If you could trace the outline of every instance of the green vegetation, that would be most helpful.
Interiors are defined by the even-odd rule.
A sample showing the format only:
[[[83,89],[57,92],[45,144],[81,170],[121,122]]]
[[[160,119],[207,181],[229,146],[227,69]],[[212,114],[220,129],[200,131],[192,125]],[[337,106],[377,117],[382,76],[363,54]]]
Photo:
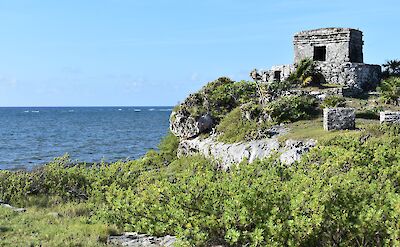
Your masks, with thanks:
[[[283,96],[272,102],[267,105],[264,109],[265,113],[269,115],[273,121],[277,123],[286,122],[292,122],[300,120],[309,119],[318,114],[317,108],[318,104],[315,98],[308,96]]]
[[[184,105],[180,105],[174,110],[183,110],[189,112],[191,116],[197,118],[204,114],[209,113],[217,120],[221,119],[224,116],[239,105],[255,100],[257,100],[258,96],[257,86],[255,82],[247,82],[245,81],[235,82],[226,77],[222,77],[209,83],[196,93],[193,94],[185,100]]]
[[[329,96],[324,99],[321,105],[321,108],[338,107],[344,107],[346,104],[346,99],[340,96],[331,95],[333,96]]]
[[[217,127],[217,131],[220,135],[218,136],[218,140],[225,143],[234,143],[238,142],[254,140],[268,137],[268,128],[271,127],[271,123],[264,121],[259,121],[258,117],[261,116],[261,107],[256,107],[253,109],[248,109],[249,111],[254,110],[256,118],[250,120],[243,117],[242,110],[238,107],[229,113],[220,123]]]
[[[107,235],[125,231],[135,231],[156,236],[174,235],[179,238],[178,246],[208,246],[213,245],[238,246],[400,246],[400,129],[398,125],[380,126],[376,120],[378,112],[384,109],[398,110],[398,78],[390,78],[383,82],[380,89],[387,105],[380,102],[373,96],[367,99],[357,99],[329,96],[321,103],[313,97],[294,92],[290,95],[284,94],[295,85],[291,82],[276,82],[266,85],[258,85],[252,82],[234,82],[224,77],[208,84],[175,109],[185,111],[195,118],[209,112],[217,122],[216,129],[219,142],[232,143],[269,137],[269,127],[283,122],[289,131],[278,139],[282,142],[288,139],[302,140],[312,138],[318,141],[317,147],[304,156],[302,160],[289,166],[280,163],[276,157],[235,165],[227,172],[218,169],[218,164],[201,156],[177,157],[178,139],[171,132],[162,140],[157,150],[149,151],[143,158],[133,161],[121,161],[110,164],[72,164],[67,156],[58,158],[49,164],[32,171],[0,171],[0,198],[13,206],[28,207],[28,212],[17,213],[5,208],[0,208],[0,245],[11,246],[37,245],[46,246],[104,246]],[[357,108],[357,131],[323,131],[320,112],[322,107],[336,107],[345,105]],[[299,65],[292,79],[304,85],[310,83],[310,76],[316,75],[309,61]],[[262,102],[259,97],[264,89],[267,93],[268,101]]]
[[[391,77],[387,79],[382,81],[379,87],[379,91],[381,92],[381,97],[385,103],[393,104],[398,106],[399,104],[400,106],[400,77]]]
[[[103,223],[94,223],[90,218],[90,211],[87,204],[66,203],[46,208],[36,207],[31,207],[24,213],[18,213],[6,208],[0,207],[0,246],[94,246],[106,246],[106,240],[109,235],[118,233],[118,229],[114,226],[109,226]]]
[[[115,225],[122,230],[136,231],[156,235],[174,234],[180,238],[179,246],[206,246],[212,244],[222,244],[230,246],[329,246],[399,246],[400,232],[400,175],[400,126],[388,127],[368,123],[364,130],[353,132],[345,131],[320,139],[318,147],[305,156],[302,161],[289,167],[282,165],[273,158],[248,164],[244,163],[234,167],[228,172],[218,171],[212,161],[199,156],[186,157],[168,161],[160,156],[174,149],[175,141],[164,142],[163,149],[136,161],[101,164],[88,167],[84,165],[71,166],[66,158],[59,159],[47,166],[31,173],[1,171],[0,176],[0,196],[11,203],[22,206],[33,202],[26,198],[59,198],[56,205],[50,200],[41,208],[35,208],[19,215],[4,210],[0,212],[8,217],[1,222],[1,238],[10,241],[20,237],[18,229],[25,222],[34,222],[27,227],[37,234],[26,233],[29,237],[21,238],[19,243],[37,243],[42,242],[44,246],[59,243],[62,239],[64,243],[78,244],[87,238],[87,244],[100,245],[109,230],[115,231],[116,227],[106,227]],[[71,209],[81,207],[77,217],[69,217],[67,204]],[[53,218],[45,213],[54,211],[66,216]],[[46,228],[45,222],[54,222],[52,229]],[[69,226],[65,230],[56,228],[62,224]],[[52,235],[51,231],[60,232],[60,236]],[[159,164],[159,160],[167,161]]]
[[[310,119],[318,114],[317,103],[314,98],[307,96],[283,96],[269,103],[263,108],[259,105],[254,103],[244,105],[235,109],[225,116],[217,126],[218,140],[225,143],[233,143],[237,142],[255,140],[269,137],[269,128],[278,123],[287,122],[294,122],[305,119]],[[245,113],[249,114],[247,118],[245,117]]]
[[[317,82],[318,78],[318,75],[316,71],[314,63],[312,59],[302,59],[296,66],[296,70],[289,76],[288,81],[289,81],[293,83],[299,84],[302,86],[309,86],[312,82]]]
[[[394,59],[395,60],[390,60],[386,62],[386,63],[382,65],[384,69],[383,74],[384,78],[387,78],[393,76],[400,76],[400,60]]]

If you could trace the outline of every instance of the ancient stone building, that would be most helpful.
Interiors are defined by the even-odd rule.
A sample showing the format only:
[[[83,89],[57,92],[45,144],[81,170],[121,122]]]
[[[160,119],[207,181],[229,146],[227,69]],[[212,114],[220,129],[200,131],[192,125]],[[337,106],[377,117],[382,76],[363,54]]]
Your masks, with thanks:
[[[325,83],[342,85],[358,91],[365,91],[375,87],[381,78],[381,67],[377,65],[364,64],[363,47],[363,35],[361,31],[349,28],[323,28],[319,29],[299,32],[294,35],[294,65],[285,65],[273,66],[270,70],[266,70],[251,74],[252,78],[259,81],[266,82],[278,81],[287,79],[294,70],[297,63],[306,58],[312,58],[316,65],[316,69],[320,75],[321,83]]]

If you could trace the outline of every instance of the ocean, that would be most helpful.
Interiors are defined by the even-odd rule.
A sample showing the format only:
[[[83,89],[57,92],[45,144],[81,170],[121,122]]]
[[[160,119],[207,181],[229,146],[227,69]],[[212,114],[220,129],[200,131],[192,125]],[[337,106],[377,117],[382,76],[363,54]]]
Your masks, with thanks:
[[[144,155],[149,149],[155,149],[162,138],[168,132],[169,118],[172,107],[1,107],[0,112],[0,169],[31,169],[38,165],[42,165],[58,157],[68,153],[73,161],[80,162],[113,162],[119,160],[129,160],[136,159]]]

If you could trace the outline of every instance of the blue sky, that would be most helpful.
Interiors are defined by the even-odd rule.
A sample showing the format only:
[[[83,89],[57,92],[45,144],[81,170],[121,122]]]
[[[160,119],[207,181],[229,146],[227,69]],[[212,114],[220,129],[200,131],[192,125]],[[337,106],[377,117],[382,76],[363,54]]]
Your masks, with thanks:
[[[364,31],[364,62],[382,64],[385,60],[400,58],[399,0],[372,1],[368,0],[282,0],[278,1],[256,0],[199,0],[195,1],[171,0],[0,0],[0,106],[99,106],[174,105],[206,83],[221,76],[228,76],[236,80],[249,79],[248,74],[251,69],[268,67],[275,64],[292,63],[293,57],[292,36],[296,31],[324,27],[347,27],[358,28]]]

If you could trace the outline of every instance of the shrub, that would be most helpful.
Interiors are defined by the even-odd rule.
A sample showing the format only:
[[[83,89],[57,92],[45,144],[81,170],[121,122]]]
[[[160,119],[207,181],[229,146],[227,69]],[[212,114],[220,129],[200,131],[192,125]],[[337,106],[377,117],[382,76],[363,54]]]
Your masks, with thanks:
[[[399,105],[400,103],[400,77],[391,77],[387,79],[382,81],[379,87],[379,91],[381,92],[381,97],[382,99],[385,103]]]
[[[299,84],[303,86],[307,86],[313,82],[314,82],[317,77],[317,75],[314,63],[312,59],[303,59],[297,64],[296,65],[296,70],[289,75],[288,81]]]
[[[364,109],[366,110],[357,111],[356,114],[356,118],[370,119],[374,119],[376,120],[380,119],[379,111],[376,110],[378,109]]]
[[[385,78],[387,78],[393,76],[400,76],[400,60],[393,59],[395,60],[390,60],[386,62],[386,63],[382,65],[384,67],[383,76]]]
[[[270,103],[264,108],[265,113],[269,115],[272,120],[278,123],[285,122],[292,122],[304,119],[309,119],[318,113],[317,108],[317,103],[316,99],[310,96],[284,96]]]
[[[216,128],[219,135],[218,140],[225,143],[234,143],[238,142],[254,140],[269,137],[268,130],[271,124],[265,121],[259,121],[258,117],[249,120],[243,117],[242,110],[238,107],[232,111],[226,116],[224,117]],[[251,110],[257,112],[254,114],[260,114],[261,110],[259,106]]]
[[[224,116],[239,105],[251,101],[256,101],[258,98],[257,86],[255,82],[247,82],[245,81],[235,82],[226,77],[222,77],[214,81],[209,83],[196,93],[189,96],[181,105],[177,106],[174,110],[185,110],[193,117],[197,118],[207,113],[211,113],[214,119],[218,121]]]
[[[33,172],[0,171],[0,198],[9,201],[23,201],[29,195],[36,194],[61,196],[67,200],[79,199],[79,194],[70,192],[72,187],[85,194],[93,215],[85,221],[99,220],[122,227],[128,231],[135,231],[159,236],[169,234],[178,236],[182,246],[206,246],[213,245],[236,246],[394,246],[400,245],[400,175],[400,138],[399,125],[385,126],[375,125],[364,131],[345,133],[322,140],[299,162],[286,166],[277,161],[274,157],[249,164],[244,163],[232,166],[229,172],[218,171],[214,162],[201,156],[181,157],[168,164],[155,164],[161,155],[154,151],[140,160],[88,166],[71,166],[66,157]],[[170,140],[159,152],[173,153],[175,142]],[[83,206],[82,211],[87,215],[87,209]]]
[[[338,107],[344,107],[346,105],[346,101],[343,97],[339,96],[331,95],[333,96],[329,96],[324,99],[321,105],[321,108]]]

